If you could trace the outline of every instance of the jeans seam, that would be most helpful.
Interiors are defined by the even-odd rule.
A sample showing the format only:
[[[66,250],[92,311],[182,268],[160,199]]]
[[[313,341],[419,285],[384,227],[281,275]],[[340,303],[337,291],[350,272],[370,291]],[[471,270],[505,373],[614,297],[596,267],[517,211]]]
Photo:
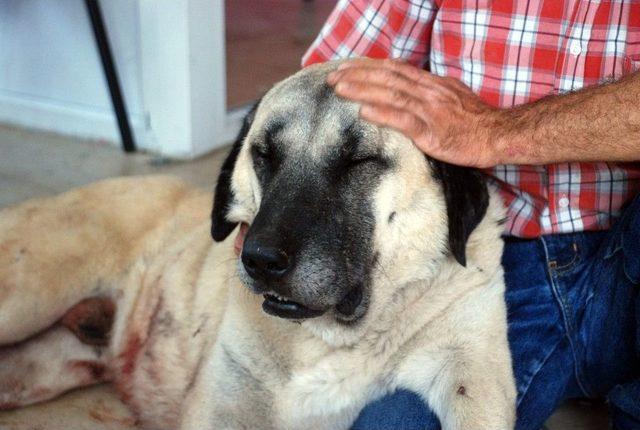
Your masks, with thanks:
[[[629,264],[627,260],[628,251],[629,253],[628,246],[625,250],[625,232],[624,230],[620,233],[620,237],[622,256],[622,261],[621,261],[623,272],[627,279],[633,284],[637,286],[640,285],[639,280],[630,273]]]
[[[555,266],[554,270],[556,274],[566,274],[572,271],[578,264],[581,260],[581,248],[574,242],[575,247],[574,248],[574,253],[573,257],[571,261],[561,266]]]
[[[586,397],[591,397],[583,382],[582,372],[577,357],[576,349],[573,338],[574,328],[569,316],[570,315],[568,307],[559,289],[557,282],[557,273],[549,267],[549,254],[547,245],[544,236],[540,238],[544,250],[546,263],[547,263],[547,272],[550,281],[552,292],[559,306],[562,315],[563,325],[565,330],[565,334],[572,352],[573,360],[574,374],[576,378],[576,381],[580,389]]]

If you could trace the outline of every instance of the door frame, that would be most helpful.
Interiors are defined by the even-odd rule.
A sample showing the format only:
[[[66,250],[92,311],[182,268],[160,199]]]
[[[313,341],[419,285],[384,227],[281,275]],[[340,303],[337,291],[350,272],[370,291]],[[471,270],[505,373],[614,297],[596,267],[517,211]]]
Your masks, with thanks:
[[[155,150],[163,155],[174,158],[194,158],[231,142],[239,129],[248,107],[228,111],[226,104],[227,95],[225,41],[225,17],[224,0],[139,0],[140,31],[141,83],[143,103],[145,107],[147,127],[153,137]]]

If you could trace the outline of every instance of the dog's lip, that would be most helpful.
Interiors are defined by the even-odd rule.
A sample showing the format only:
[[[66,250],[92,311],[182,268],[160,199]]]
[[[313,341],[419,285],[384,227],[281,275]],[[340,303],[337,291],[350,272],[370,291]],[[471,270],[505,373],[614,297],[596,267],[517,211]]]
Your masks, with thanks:
[[[325,310],[313,309],[304,305],[273,293],[266,293],[262,295],[265,299],[262,305],[264,311],[271,315],[287,319],[294,319],[298,320],[318,317],[322,315],[326,312]]]
[[[313,308],[294,301],[287,297],[282,296],[272,291],[261,294],[265,297],[262,305],[264,311],[271,315],[287,319],[299,320],[318,317],[326,313],[327,309],[323,309]],[[358,309],[362,303],[364,298],[363,288],[359,285],[349,290],[342,299],[334,307],[338,317],[346,322],[356,319],[356,314]]]
[[[362,286],[356,286],[349,291],[335,307],[340,316],[347,319],[354,316],[358,308],[363,301],[364,295]]]

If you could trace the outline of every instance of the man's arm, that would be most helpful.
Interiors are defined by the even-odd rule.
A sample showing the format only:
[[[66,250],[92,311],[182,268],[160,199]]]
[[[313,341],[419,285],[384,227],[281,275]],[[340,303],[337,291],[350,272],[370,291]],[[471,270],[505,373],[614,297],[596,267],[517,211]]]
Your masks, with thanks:
[[[327,79],[339,95],[362,103],[361,116],[375,123],[397,129],[410,137],[420,149],[436,158],[453,163],[478,167],[489,167],[499,164],[543,164],[570,161],[625,161],[640,160],[640,73],[633,74],[617,81],[562,95],[546,97],[536,102],[508,109],[497,109],[486,104],[466,86],[455,79],[439,77],[398,61],[359,59],[346,64]]]
[[[640,73],[637,72],[617,81],[583,89],[579,91],[558,96],[547,97],[537,102],[498,112],[504,124],[496,140],[498,152],[496,164],[543,164],[568,161],[629,161],[640,160]]]

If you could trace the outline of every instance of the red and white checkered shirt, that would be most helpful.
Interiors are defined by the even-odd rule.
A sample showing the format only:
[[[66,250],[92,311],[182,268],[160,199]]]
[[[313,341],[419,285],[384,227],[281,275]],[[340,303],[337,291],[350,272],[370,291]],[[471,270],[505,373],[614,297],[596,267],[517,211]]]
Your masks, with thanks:
[[[570,91],[640,70],[640,0],[340,0],[318,36],[303,59],[303,66],[334,59],[361,56],[377,58],[402,58],[419,67],[423,67],[438,75],[459,78],[489,104],[506,108],[536,100],[547,95]],[[508,210],[507,234],[522,237],[535,237],[545,234],[607,229],[618,215],[623,205],[640,191],[640,163],[580,163],[574,162],[542,166],[502,165],[488,171],[500,188]]]

